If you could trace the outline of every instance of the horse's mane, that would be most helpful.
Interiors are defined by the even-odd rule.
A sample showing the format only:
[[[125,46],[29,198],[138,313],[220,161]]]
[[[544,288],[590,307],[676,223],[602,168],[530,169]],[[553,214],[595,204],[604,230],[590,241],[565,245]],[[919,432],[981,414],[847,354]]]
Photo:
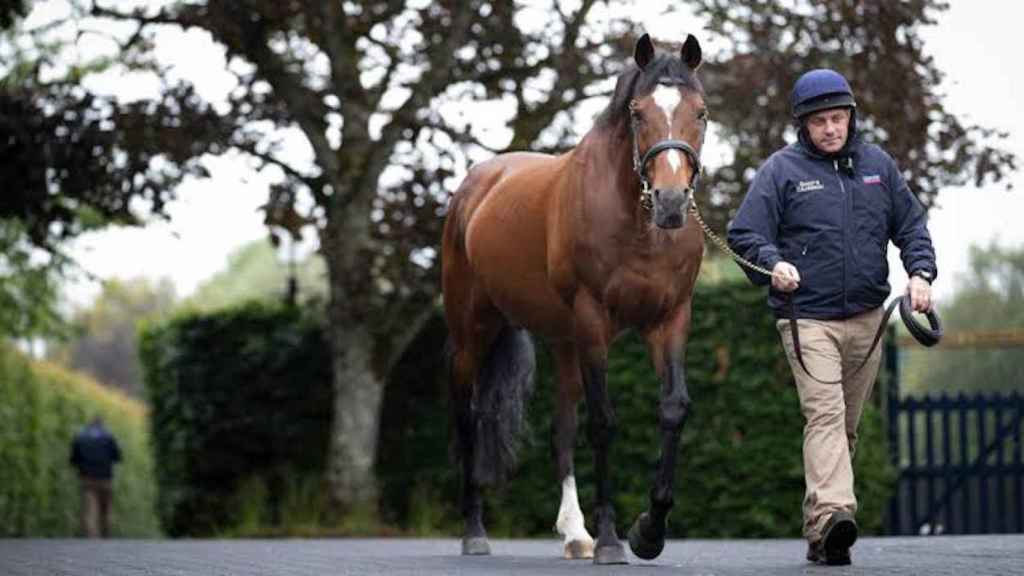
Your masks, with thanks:
[[[608,105],[595,121],[596,126],[613,128],[628,119],[630,101],[637,96],[648,94],[660,84],[674,84],[690,88],[704,94],[704,89],[696,75],[677,55],[660,54],[642,70],[634,63],[630,63],[626,70],[619,75],[613,95]]]

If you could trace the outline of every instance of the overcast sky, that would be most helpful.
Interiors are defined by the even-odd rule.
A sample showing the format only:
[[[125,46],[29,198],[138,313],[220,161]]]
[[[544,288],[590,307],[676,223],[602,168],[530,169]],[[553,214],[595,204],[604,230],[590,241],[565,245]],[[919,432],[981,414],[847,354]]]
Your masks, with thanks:
[[[71,251],[86,270],[100,278],[144,276],[172,278],[180,296],[189,295],[201,282],[226,266],[228,254],[242,244],[266,237],[258,207],[266,200],[266,178],[257,177],[248,164],[235,158],[211,160],[213,179],[186,183],[179,191],[179,199],[169,207],[172,223],[158,223],[143,229],[111,229],[81,237]],[[947,76],[941,90],[946,96],[947,109],[971,122],[1010,131],[1009,147],[1024,160],[1024,116],[1019,109],[1024,100],[1024,69],[1019,60],[1019,23],[1024,15],[1024,3],[995,0],[952,0],[936,26],[922,30],[926,51]],[[1024,245],[1024,228],[1019,219],[1024,217],[1024,175],[1013,175],[1017,190],[1006,192],[1002,186],[942,190],[938,198],[939,207],[931,212],[930,227],[939,257],[940,278],[935,288],[938,299],[948,299],[954,290],[957,276],[966,270],[968,245],[986,245],[993,240],[1008,246]],[[213,99],[230,87],[230,77],[223,73],[223,57],[198,35],[169,34],[158,46],[167,61],[173,62]],[[688,18],[651,17],[642,22],[656,38],[681,39],[688,31],[705,38]],[[82,281],[68,288],[68,297],[77,305],[85,304],[99,291],[96,282]],[[108,77],[106,86],[115,86],[119,94],[147,94],[155,85]],[[901,290],[907,280],[893,247],[890,252],[893,290]],[[705,51],[713,53],[716,45],[705,42]],[[716,159],[708,156],[707,163],[713,168]]]

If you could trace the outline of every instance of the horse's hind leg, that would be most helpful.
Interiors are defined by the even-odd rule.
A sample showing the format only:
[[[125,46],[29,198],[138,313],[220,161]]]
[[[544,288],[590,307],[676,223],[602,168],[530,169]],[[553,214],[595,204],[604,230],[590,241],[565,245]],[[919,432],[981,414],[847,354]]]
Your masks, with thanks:
[[[556,405],[553,445],[557,476],[561,485],[561,502],[555,526],[556,530],[563,538],[565,559],[593,558],[595,542],[585,528],[584,517],[579,504],[574,473],[574,452],[577,428],[577,405],[582,396],[582,385],[579,363],[574,344],[560,344],[554,349],[557,368]]]
[[[502,484],[515,468],[517,439],[525,425],[525,414],[535,371],[535,356],[533,342],[524,330],[512,328],[495,312],[473,316],[472,338],[460,338],[463,347],[454,351],[450,397],[452,401],[459,453],[462,462],[463,512],[465,528],[462,544],[463,555],[483,555],[491,553],[483,525],[481,487]]]
[[[481,487],[474,475],[475,451],[475,421],[473,413],[474,380],[480,363],[478,352],[472,345],[464,348],[454,350],[451,361],[451,375],[449,395],[450,407],[454,424],[455,446],[462,469],[461,480],[461,510],[464,522],[464,530],[462,540],[462,555],[486,555],[491,553],[482,519],[482,500]]]

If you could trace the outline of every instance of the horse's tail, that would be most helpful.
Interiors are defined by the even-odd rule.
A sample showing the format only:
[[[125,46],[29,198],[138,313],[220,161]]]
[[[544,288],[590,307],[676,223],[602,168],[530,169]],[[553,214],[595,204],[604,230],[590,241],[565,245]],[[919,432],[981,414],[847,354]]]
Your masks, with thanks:
[[[474,452],[474,475],[481,484],[487,485],[504,482],[515,468],[517,461],[517,450],[520,439],[527,429],[526,413],[527,403],[532,392],[536,364],[534,345],[526,330],[512,328],[506,325],[499,333],[480,371],[475,406],[476,444]]]
[[[471,412],[472,476],[478,485],[497,485],[506,481],[516,467],[518,446],[528,427],[526,419],[527,403],[532,392],[536,362],[533,342],[525,330],[506,326],[501,329],[479,371]],[[466,458],[465,446],[460,446],[458,457]]]

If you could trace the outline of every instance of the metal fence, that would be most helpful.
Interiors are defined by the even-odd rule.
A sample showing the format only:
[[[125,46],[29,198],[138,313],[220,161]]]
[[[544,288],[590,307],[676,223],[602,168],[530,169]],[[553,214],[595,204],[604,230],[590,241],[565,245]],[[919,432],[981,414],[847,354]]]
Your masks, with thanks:
[[[890,334],[886,357],[887,385],[886,399],[890,455],[899,475],[887,520],[887,532],[894,535],[924,534],[1024,533],[1024,442],[1021,423],[1024,412],[1024,396],[1019,392],[900,397],[897,344]]]

